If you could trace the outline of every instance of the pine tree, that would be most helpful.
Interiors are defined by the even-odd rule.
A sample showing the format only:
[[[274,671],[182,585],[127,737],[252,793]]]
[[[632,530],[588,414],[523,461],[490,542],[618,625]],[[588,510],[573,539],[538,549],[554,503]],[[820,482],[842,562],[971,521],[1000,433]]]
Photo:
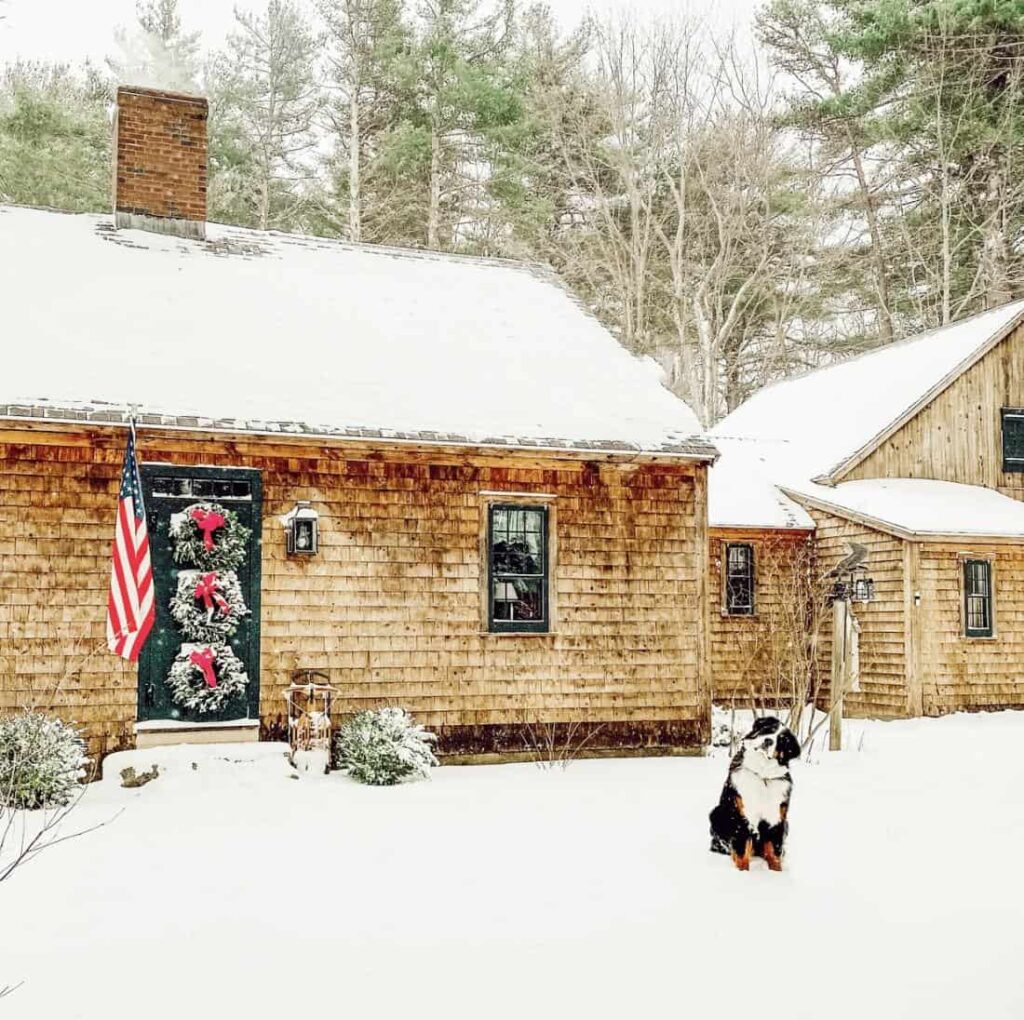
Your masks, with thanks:
[[[78,211],[99,211],[110,208],[110,134],[106,108],[109,101],[108,87],[96,70],[87,66],[80,75],[61,65],[17,62],[5,68],[0,76],[0,202],[50,207]]]
[[[402,0],[319,0],[318,7],[326,28],[329,100],[325,106],[326,120],[335,149],[327,164],[335,183],[337,198],[345,204],[346,236],[353,241],[362,241],[368,219],[372,238],[389,240],[380,225],[389,218],[375,195],[374,169],[387,134],[400,123],[402,105],[407,105],[412,87],[410,76],[411,29],[405,22]]]
[[[1014,0],[876,0],[858,5],[842,4],[846,17],[839,40],[846,54],[863,65],[863,77],[850,94],[873,109],[880,145],[894,146],[899,154],[902,223],[910,227],[905,258],[929,276],[928,301],[919,303],[920,273],[915,273],[908,297],[919,304],[919,317],[944,323],[974,308],[997,305],[1024,291],[1024,268],[1014,242],[1024,222],[1024,189],[1020,185],[1024,147],[1024,9]]]
[[[845,257],[837,267],[850,289],[863,295],[863,302],[874,307],[874,331],[882,344],[894,340],[894,296],[890,293],[892,268],[888,260],[893,241],[884,224],[884,207],[890,198],[889,178],[871,152],[873,138],[869,112],[860,105],[846,101],[858,70],[843,51],[840,39],[844,18],[834,5],[813,0],[773,0],[757,13],[758,36],[773,60],[793,84],[786,120],[812,142],[825,166],[848,167],[853,188],[842,188],[833,200],[837,215],[845,217],[852,236]],[[863,241],[858,241],[859,225],[863,225]]]
[[[301,187],[313,179],[310,151],[316,142],[313,127],[321,102],[316,83],[319,40],[299,9],[291,0],[269,0],[264,14],[251,14],[236,10],[236,30],[229,35],[226,51],[211,69],[211,84],[217,93],[216,110],[235,151],[236,195],[247,209],[253,224],[261,229],[293,227],[303,199]]]
[[[588,102],[589,88],[583,71],[594,31],[588,20],[567,34],[563,34],[548,7],[537,5],[519,15],[510,56],[514,82],[524,110],[521,118],[503,130],[500,174],[495,188],[513,232],[514,253],[549,262],[566,271],[565,249],[559,242],[573,221],[576,209],[575,195],[565,171],[560,122],[567,112]]]
[[[495,162],[494,146],[502,131],[522,116],[521,106],[504,60],[511,38],[514,11],[512,0],[500,0],[488,7],[480,0],[425,0],[420,10],[421,30],[417,52],[418,64],[416,108],[410,121],[420,142],[421,155],[425,159],[426,209],[424,240],[428,248],[475,247],[487,235],[487,223],[493,211],[493,195],[489,187]]]

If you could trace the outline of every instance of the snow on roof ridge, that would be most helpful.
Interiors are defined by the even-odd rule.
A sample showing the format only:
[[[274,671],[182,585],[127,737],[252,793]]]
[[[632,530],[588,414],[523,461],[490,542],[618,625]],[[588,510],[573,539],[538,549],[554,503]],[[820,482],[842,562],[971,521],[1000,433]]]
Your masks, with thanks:
[[[754,396],[770,392],[791,383],[803,380],[816,375],[824,375],[836,369],[879,355],[902,348],[955,327],[963,326],[974,319],[1006,309],[1013,305],[1019,305],[1024,313],[1024,298],[1018,298],[987,309],[983,309],[947,323],[903,337],[887,344],[871,347],[825,365],[810,367],[769,383],[759,389]],[[994,333],[989,333],[978,344],[979,348],[991,338]],[[717,436],[720,435],[715,424],[708,432]],[[732,416],[731,412],[720,421],[725,421]]]
[[[270,229],[266,230],[208,221],[207,225],[223,231],[246,235],[269,236],[286,242],[297,241],[332,247],[337,249],[398,257],[488,266],[532,272],[542,275],[553,274],[557,277],[553,268],[543,263],[532,260],[489,255],[481,255],[408,246],[388,245],[365,241],[356,242],[336,237]]]
[[[481,255],[363,241],[355,242],[344,238],[300,232],[258,228],[207,220],[206,225],[221,233],[250,237],[268,237],[285,242],[304,242],[349,251],[426,260],[490,266],[529,272],[542,277],[553,277],[553,282],[562,282],[551,265],[535,260],[489,255]],[[114,220],[110,213],[69,210],[55,207],[0,202],[0,214],[13,210],[27,210],[93,219],[114,229]],[[171,240],[209,247],[212,241],[171,236]]]

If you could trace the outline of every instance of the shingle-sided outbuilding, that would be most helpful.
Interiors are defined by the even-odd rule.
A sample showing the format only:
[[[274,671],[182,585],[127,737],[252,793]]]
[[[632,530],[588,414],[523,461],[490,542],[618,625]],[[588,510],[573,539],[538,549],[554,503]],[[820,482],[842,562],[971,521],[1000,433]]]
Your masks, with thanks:
[[[39,703],[84,726],[94,753],[211,728],[218,740],[242,732],[281,737],[286,687],[297,670],[322,670],[339,691],[339,713],[385,704],[402,705],[440,734],[440,751],[452,757],[522,752],[531,725],[571,724],[592,735],[588,750],[683,751],[704,743],[709,727],[706,608],[706,470],[715,454],[688,409],[663,387],[651,363],[633,358],[544,270],[509,263],[358,246],[192,223],[181,237],[116,227],[110,218],[0,207],[3,357],[0,379],[0,709]],[[230,508],[254,530],[239,577],[251,614],[230,642],[251,678],[247,690],[215,715],[199,717],[168,697],[167,671],[182,641],[168,610],[179,576],[167,531],[175,514],[204,499]],[[156,576],[157,623],[137,668],[101,650],[119,472],[132,408],[138,412],[139,444]],[[317,555],[289,554],[282,520],[303,500],[320,519]],[[126,226],[176,227],[164,210],[151,223],[135,199]],[[189,117],[196,101],[145,93],[158,107],[181,100]]]
[[[754,573],[747,585],[765,603],[789,597],[791,578],[757,570],[757,550],[771,541],[777,547],[810,542],[810,567],[821,581],[851,551],[862,557],[864,575],[874,581],[874,599],[852,607],[859,624],[858,685],[845,699],[849,713],[885,717],[1024,706],[1024,370],[1024,302],[1016,302],[761,391],[711,430],[723,457],[710,473],[710,535],[729,529],[754,552]],[[771,683],[755,667],[742,674],[724,649],[712,643],[712,669],[717,697],[749,700]],[[756,644],[763,625],[755,600],[753,610],[724,615],[740,643]],[[818,647],[820,691],[827,689],[833,661],[832,630],[823,626]]]

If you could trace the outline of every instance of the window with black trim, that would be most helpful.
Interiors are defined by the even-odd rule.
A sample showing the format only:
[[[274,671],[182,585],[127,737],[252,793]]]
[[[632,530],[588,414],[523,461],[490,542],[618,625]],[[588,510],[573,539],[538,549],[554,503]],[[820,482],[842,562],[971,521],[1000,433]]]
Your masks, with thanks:
[[[728,615],[752,615],[754,611],[754,588],[755,582],[753,546],[747,543],[728,543],[725,548],[725,608]]]
[[[968,559],[963,561],[964,619],[964,634],[970,637],[991,637],[993,632],[992,570],[990,561],[975,559]]]
[[[488,525],[489,595],[489,629],[494,632],[534,632],[549,630],[548,509],[544,506],[493,504],[489,507]]]
[[[1024,472],[1024,409],[1018,408],[1003,408],[1001,412],[1002,424],[1003,472]]]

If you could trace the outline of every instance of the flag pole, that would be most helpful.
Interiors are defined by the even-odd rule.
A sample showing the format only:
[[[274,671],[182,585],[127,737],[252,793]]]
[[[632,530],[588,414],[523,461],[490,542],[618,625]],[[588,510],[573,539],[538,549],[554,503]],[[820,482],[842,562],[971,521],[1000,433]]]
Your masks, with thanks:
[[[139,412],[141,407],[141,403],[128,403],[129,426],[134,441],[137,437],[137,421]]]

